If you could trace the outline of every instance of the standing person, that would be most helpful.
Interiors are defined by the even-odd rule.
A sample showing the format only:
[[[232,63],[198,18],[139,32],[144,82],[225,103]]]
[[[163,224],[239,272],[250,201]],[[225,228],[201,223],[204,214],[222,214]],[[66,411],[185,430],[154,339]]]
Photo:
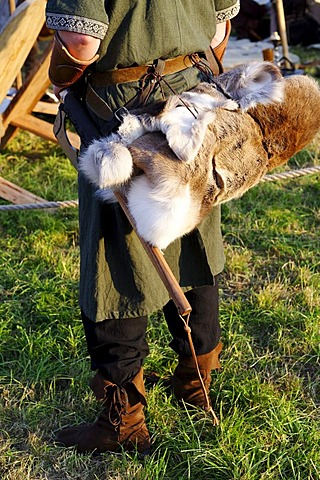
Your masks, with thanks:
[[[98,399],[103,401],[103,410],[96,422],[88,426],[68,427],[59,432],[57,441],[66,446],[76,446],[79,452],[98,451],[115,451],[121,446],[127,450],[137,448],[140,453],[150,448],[150,439],[145,420],[144,408],[146,404],[142,365],[149,351],[145,336],[148,314],[162,308],[172,337],[170,345],[180,358],[172,379],[173,391],[177,398],[196,406],[205,407],[205,399],[193,360],[184,326],[163,284],[151,265],[136,235],[118,204],[102,204],[94,197],[94,188],[80,173],[79,183],[80,259],[80,307],[92,368],[96,373],[89,384]],[[48,0],[46,12],[48,28],[56,30],[55,39],[49,74],[58,96],[61,90],[74,84],[84,86],[80,95],[95,123],[103,133],[108,131],[110,117],[121,106],[143,101],[150,104],[176,93],[189,90],[205,79],[206,61],[195,62],[192,54],[198,53],[201,57],[210,44],[216,57],[221,59],[225,49],[230,29],[229,19],[235,16],[239,9],[238,0],[205,0],[201,2],[168,0]],[[171,244],[165,251],[165,257],[184,291],[192,307],[189,324],[201,374],[208,392],[211,379],[211,370],[220,366],[218,357],[221,350],[218,310],[218,293],[217,276],[224,267],[223,245],[220,229],[220,210],[216,207],[196,230]]]

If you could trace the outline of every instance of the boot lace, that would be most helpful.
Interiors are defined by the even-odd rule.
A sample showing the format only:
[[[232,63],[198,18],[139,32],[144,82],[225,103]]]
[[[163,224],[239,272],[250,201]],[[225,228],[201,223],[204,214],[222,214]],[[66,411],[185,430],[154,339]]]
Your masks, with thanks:
[[[126,412],[128,404],[128,396],[126,391],[124,387],[119,386],[115,384],[109,384],[105,389],[105,406],[108,411],[108,415],[110,423],[114,426],[119,426],[122,422],[122,415],[127,413]]]

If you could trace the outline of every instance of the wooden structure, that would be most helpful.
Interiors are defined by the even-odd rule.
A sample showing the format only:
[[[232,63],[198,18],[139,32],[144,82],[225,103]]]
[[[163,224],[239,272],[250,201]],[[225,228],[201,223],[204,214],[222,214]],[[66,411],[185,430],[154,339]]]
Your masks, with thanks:
[[[57,111],[57,104],[44,102],[40,102],[50,84],[48,71],[52,46],[51,41],[24,81],[21,80],[21,70],[31,50],[35,44],[45,21],[45,12],[46,0],[25,0],[14,10],[0,34],[0,66],[0,149],[4,148],[17,132],[19,128],[29,131],[47,140],[57,143],[52,124],[34,115],[35,112],[55,115]],[[0,196],[13,203],[30,203],[43,202],[44,200],[9,182],[0,177]],[[15,94],[9,96],[8,93],[14,84],[16,87]],[[75,145],[79,144],[78,137],[73,134]]]

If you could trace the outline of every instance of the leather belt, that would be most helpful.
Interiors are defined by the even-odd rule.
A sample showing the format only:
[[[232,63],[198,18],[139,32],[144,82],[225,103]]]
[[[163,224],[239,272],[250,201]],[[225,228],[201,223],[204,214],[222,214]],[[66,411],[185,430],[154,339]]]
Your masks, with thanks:
[[[183,55],[171,59],[163,60],[157,60],[152,64],[111,70],[104,72],[93,72],[88,75],[88,79],[86,95],[86,102],[90,109],[100,118],[108,122],[114,120],[114,113],[109,106],[97,93],[94,88],[104,87],[108,85],[112,85],[138,81],[148,74],[152,75],[158,72],[162,76],[175,73],[195,65],[204,60],[196,53]],[[225,39],[215,48],[209,47],[204,53],[207,62],[214,75],[224,72],[221,61],[226,48],[231,29],[231,22],[227,20]]]
[[[154,64],[123,68],[111,70],[104,72],[95,72],[90,74],[90,84],[94,87],[104,87],[108,85],[113,85],[139,81],[143,76],[152,73],[152,69],[156,64],[156,60]],[[194,54],[182,55],[166,60],[160,60],[165,63],[161,75],[169,75],[186,69],[193,66],[201,60],[200,56],[196,53],[192,53]],[[215,75],[222,73],[223,69],[221,63],[229,38],[231,29],[231,23],[228,19],[226,23],[226,32],[224,40],[216,47],[214,49],[210,48],[204,54],[207,59],[214,74]]]
[[[112,85],[125,83],[138,81],[145,75],[152,72],[153,65],[142,65],[140,66],[123,68],[119,69],[111,70],[104,72],[97,72],[90,74],[90,82],[93,87],[103,87],[107,85]],[[200,57],[196,54],[192,54],[190,55],[182,55],[171,59],[163,60],[164,64],[162,75],[169,75],[183,70],[192,66],[197,62],[200,61]]]

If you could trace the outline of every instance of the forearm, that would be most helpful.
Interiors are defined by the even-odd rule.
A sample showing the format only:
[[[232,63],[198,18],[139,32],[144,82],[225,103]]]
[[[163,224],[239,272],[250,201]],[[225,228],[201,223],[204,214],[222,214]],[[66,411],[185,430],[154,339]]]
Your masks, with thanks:
[[[101,42],[100,39],[91,36],[68,31],[59,31],[59,35],[64,44],[68,50],[70,54],[79,60],[83,60],[87,61],[94,57],[98,50]]]
[[[227,46],[231,30],[231,25],[230,21],[217,24],[216,33],[212,40],[210,45],[215,57],[216,57],[221,64],[222,64],[223,57]]]
[[[78,81],[88,66],[95,62],[98,58],[97,52],[100,45],[100,40],[94,37],[73,32],[63,31],[57,31],[55,35],[53,48],[49,71],[49,76],[51,81],[54,86],[54,92],[58,97],[61,90],[68,87]]]
[[[216,32],[211,42],[211,47],[214,48],[220,44],[224,39],[226,34],[226,22],[222,22],[224,23],[218,23],[216,27]]]

